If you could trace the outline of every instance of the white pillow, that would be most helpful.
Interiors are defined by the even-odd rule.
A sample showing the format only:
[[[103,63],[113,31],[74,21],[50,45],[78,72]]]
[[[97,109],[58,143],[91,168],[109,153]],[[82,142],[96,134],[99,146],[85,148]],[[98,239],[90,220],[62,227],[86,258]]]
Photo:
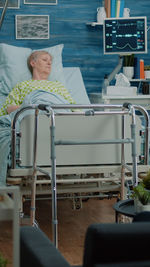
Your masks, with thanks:
[[[2,43],[0,45],[0,93],[5,94],[3,95],[8,95],[9,93],[15,85],[19,82],[27,80],[31,78],[31,74],[27,66],[27,59],[32,52],[33,50],[29,48],[18,47]],[[65,79],[63,71],[62,58],[62,51],[64,46],[65,45],[61,44],[55,46],[41,49],[39,50],[43,50],[47,51],[52,55],[53,59],[52,65],[52,69],[51,73],[49,77],[49,80],[55,81],[55,80],[59,81],[65,86],[66,86]]]

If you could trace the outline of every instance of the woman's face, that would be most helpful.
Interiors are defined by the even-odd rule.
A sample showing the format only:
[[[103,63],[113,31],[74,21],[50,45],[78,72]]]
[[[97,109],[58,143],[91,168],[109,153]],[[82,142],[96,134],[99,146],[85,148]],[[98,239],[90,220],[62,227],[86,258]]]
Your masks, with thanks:
[[[50,55],[46,53],[41,54],[37,55],[37,58],[36,59],[31,61],[31,63],[30,63],[33,69],[34,71],[35,69],[38,73],[42,74],[42,73],[46,75],[46,74],[49,75],[51,71],[52,59]]]

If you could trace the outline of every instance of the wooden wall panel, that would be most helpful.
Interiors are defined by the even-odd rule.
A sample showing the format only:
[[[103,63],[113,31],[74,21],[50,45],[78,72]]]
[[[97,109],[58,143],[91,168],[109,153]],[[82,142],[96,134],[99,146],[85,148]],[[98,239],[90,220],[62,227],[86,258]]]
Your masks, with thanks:
[[[96,21],[96,14],[97,7],[102,6],[102,0],[58,0],[58,5],[45,6],[43,5],[24,5],[23,0],[21,0],[21,4],[20,9],[9,9],[7,10],[3,25],[0,31],[0,42],[2,42],[18,46],[30,47],[36,49],[54,45],[61,43],[64,43],[63,60],[64,66],[80,66],[86,88],[88,93],[93,92],[100,92],[104,75],[110,73],[116,65],[118,60],[118,56],[103,56],[103,31],[102,26],[92,27],[85,24],[88,22]],[[32,14],[43,15],[50,15],[50,40],[15,40],[15,14],[24,15]],[[131,0],[125,0],[125,6],[130,8],[131,12],[131,16],[141,16],[146,15],[149,19],[150,1],[146,0],[139,1]],[[146,55],[140,55],[141,58],[144,58],[146,64],[150,64],[150,57],[149,53]],[[150,33],[148,31],[148,46],[150,41],[149,37]]]

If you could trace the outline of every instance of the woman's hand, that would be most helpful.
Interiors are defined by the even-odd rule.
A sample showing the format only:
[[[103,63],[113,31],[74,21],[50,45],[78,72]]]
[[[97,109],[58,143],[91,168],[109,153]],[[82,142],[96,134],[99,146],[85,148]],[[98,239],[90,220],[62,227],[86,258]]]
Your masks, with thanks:
[[[7,111],[8,115],[9,114],[19,108],[21,106],[14,105],[10,105],[12,106],[8,106]]]

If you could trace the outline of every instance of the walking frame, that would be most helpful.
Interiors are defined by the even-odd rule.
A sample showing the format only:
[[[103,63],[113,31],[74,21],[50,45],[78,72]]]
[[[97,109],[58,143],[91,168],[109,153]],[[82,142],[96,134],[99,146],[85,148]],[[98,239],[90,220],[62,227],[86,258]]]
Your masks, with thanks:
[[[67,146],[74,145],[72,146],[85,145],[108,145],[112,144],[121,145],[121,198],[124,199],[125,168],[132,172],[133,180],[133,185],[137,185],[138,181],[137,163],[136,140],[136,122],[135,109],[141,112],[145,119],[145,146],[144,150],[145,154],[144,164],[148,166],[149,156],[149,137],[148,133],[149,129],[149,117],[147,111],[143,107],[139,106],[132,105],[128,103],[123,104],[125,105],[108,105],[104,104],[90,105],[52,105],[50,106],[42,104],[38,105],[30,105],[23,108],[17,112],[12,123],[12,164],[11,169],[16,169],[16,123],[19,117],[24,111],[29,110],[35,110],[34,121],[35,121],[34,128],[33,162],[32,174],[31,207],[31,225],[35,226],[34,225],[35,219],[35,206],[36,192],[37,172],[47,175],[51,181],[52,207],[52,225],[53,241],[56,247],[58,246],[58,233],[57,228],[58,224],[57,215],[57,197],[56,164],[57,160],[56,153],[56,146]],[[121,116],[122,120],[122,130],[121,128],[122,135],[122,139],[96,140],[82,140],[78,141],[74,140],[57,140],[55,134],[55,120],[57,116],[71,116],[73,121],[73,116],[93,116],[112,115],[114,116],[117,115]],[[39,117],[39,112],[41,109],[48,118],[49,116],[51,145],[50,144],[51,158],[51,173],[37,166],[37,133]],[[132,158],[132,166],[128,166],[125,162],[124,147],[127,144],[131,144]],[[124,131],[125,133],[125,127],[124,120],[125,116],[131,116],[131,138],[125,138]],[[78,109],[74,112],[68,111],[70,112],[58,112],[63,109]],[[54,112],[57,110],[57,113]]]

